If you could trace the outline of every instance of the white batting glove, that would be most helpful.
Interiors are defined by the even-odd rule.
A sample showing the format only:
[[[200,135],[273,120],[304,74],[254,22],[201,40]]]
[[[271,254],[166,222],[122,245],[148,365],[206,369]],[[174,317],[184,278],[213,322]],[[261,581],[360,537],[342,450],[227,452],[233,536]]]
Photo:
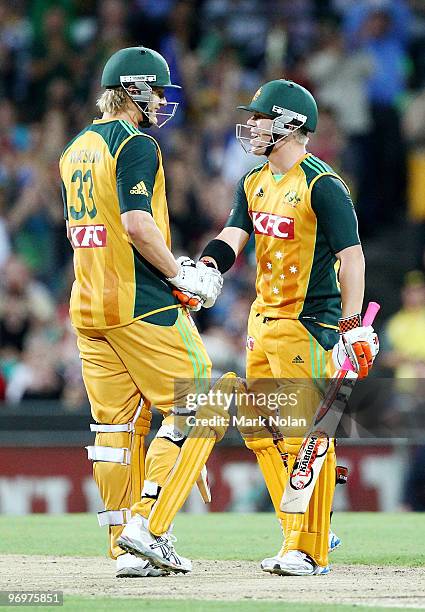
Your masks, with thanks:
[[[176,261],[178,267],[178,271],[175,277],[167,278],[168,283],[169,282],[179,289],[188,291],[193,294],[198,294],[197,290],[200,285],[199,274],[194,261],[186,256],[181,256]]]
[[[204,300],[203,307],[206,308],[210,308],[214,305],[217,298],[220,295],[223,284],[223,279],[221,273],[214,267],[208,266],[200,261],[195,265],[199,272],[199,276],[201,283],[201,287],[198,293]]]
[[[179,267],[176,277],[167,278],[168,282],[174,285],[179,291],[176,295],[181,302],[193,310],[198,310],[202,306],[208,308],[212,307],[221,291],[223,281],[221,273],[213,267],[206,266],[203,262],[194,263],[189,257],[183,256],[176,260]],[[199,300],[199,305],[196,301]],[[188,300],[184,297],[187,296]]]

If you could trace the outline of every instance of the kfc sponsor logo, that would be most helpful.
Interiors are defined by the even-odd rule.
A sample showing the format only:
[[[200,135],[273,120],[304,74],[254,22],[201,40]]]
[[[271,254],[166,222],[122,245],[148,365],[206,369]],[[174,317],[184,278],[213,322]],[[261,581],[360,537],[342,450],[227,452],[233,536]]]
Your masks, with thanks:
[[[72,244],[74,248],[89,248],[106,247],[106,241],[107,231],[104,225],[82,225],[70,227]]]
[[[247,349],[253,351],[254,349],[254,338],[250,336],[247,336],[247,340],[246,345]]]
[[[289,217],[284,217],[269,213],[257,211],[252,211],[253,224],[255,233],[275,237],[275,238],[291,240],[294,239],[294,219]]]

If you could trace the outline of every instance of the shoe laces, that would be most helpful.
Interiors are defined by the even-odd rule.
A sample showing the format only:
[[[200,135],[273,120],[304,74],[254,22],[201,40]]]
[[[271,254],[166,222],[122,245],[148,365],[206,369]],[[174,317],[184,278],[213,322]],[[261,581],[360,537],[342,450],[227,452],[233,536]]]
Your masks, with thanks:
[[[174,543],[177,542],[177,537],[172,533],[174,528],[174,523],[172,523],[169,528],[165,535],[167,539],[170,543]]]

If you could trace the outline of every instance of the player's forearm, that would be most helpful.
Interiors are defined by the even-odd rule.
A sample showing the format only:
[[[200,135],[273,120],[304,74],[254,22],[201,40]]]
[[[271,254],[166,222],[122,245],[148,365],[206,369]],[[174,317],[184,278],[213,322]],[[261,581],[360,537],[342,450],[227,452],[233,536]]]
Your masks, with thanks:
[[[175,258],[168,248],[162,235],[153,218],[147,213],[142,213],[136,216],[125,217],[131,213],[126,213],[122,215],[123,223],[132,243],[139,253],[151,264],[168,278],[173,277],[177,274],[178,268]]]
[[[336,255],[340,261],[339,280],[341,289],[342,311],[342,318],[348,317],[354,314],[361,313],[364,298],[365,276],[365,265],[363,253],[361,247],[358,245],[343,250]]]
[[[177,274],[178,268],[174,257],[167,247],[163,238],[158,230],[158,235],[146,237],[140,237],[131,240],[135,247],[141,255],[167,278],[173,277]]]
[[[239,228],[233,227],[225,227],[216,238],[225,242],[234,250],[236,257],[240,254],[249,238],[248,233],[243,230]]]
[[[229,269],[233,264],[236,258],[243,249],[249,237],[248,233],[236,227],[228,227],[223,229],[217,237],[206,246],[201,256],[203,261],[210,261],[223,273]],[[214,247],[209,249],[210,245],[214,245]],[[224,252],[222,247],[225,247]]]

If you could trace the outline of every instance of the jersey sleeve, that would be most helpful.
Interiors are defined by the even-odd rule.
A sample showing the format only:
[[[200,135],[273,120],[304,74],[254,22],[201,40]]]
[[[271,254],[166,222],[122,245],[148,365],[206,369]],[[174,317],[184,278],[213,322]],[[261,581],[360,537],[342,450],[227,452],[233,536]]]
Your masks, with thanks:
[[[127,141],[121,150],[118,156],[116,168],[117,191],[121,213],[133,210],[139,210],[148,212],[152,215],[151,202],[158,165],[158,154],[156,144],[149,138],[142,136],[134,136]]]
[[[66,189],[64,184],[62,180],[61,179],[61,192],[63,204],[64,218],[66,220],[68,220],[67,198]]]
[[[249,214],[249,209],[246,194],[244,187],[244,183],[246,176],[244,175],[238,183],[235,192],[232,208],[227,221],[225,227],[236,227],[245,231],[249,234],[251,234],[253,230],[252,220]]]
[[[349,192],[341,181],[335,177],[327,175],[319,178],[312,187],[311,204],[319,224],[333,252],[336,253],[348,247],[360,244],[357,219],[352,201]]]

